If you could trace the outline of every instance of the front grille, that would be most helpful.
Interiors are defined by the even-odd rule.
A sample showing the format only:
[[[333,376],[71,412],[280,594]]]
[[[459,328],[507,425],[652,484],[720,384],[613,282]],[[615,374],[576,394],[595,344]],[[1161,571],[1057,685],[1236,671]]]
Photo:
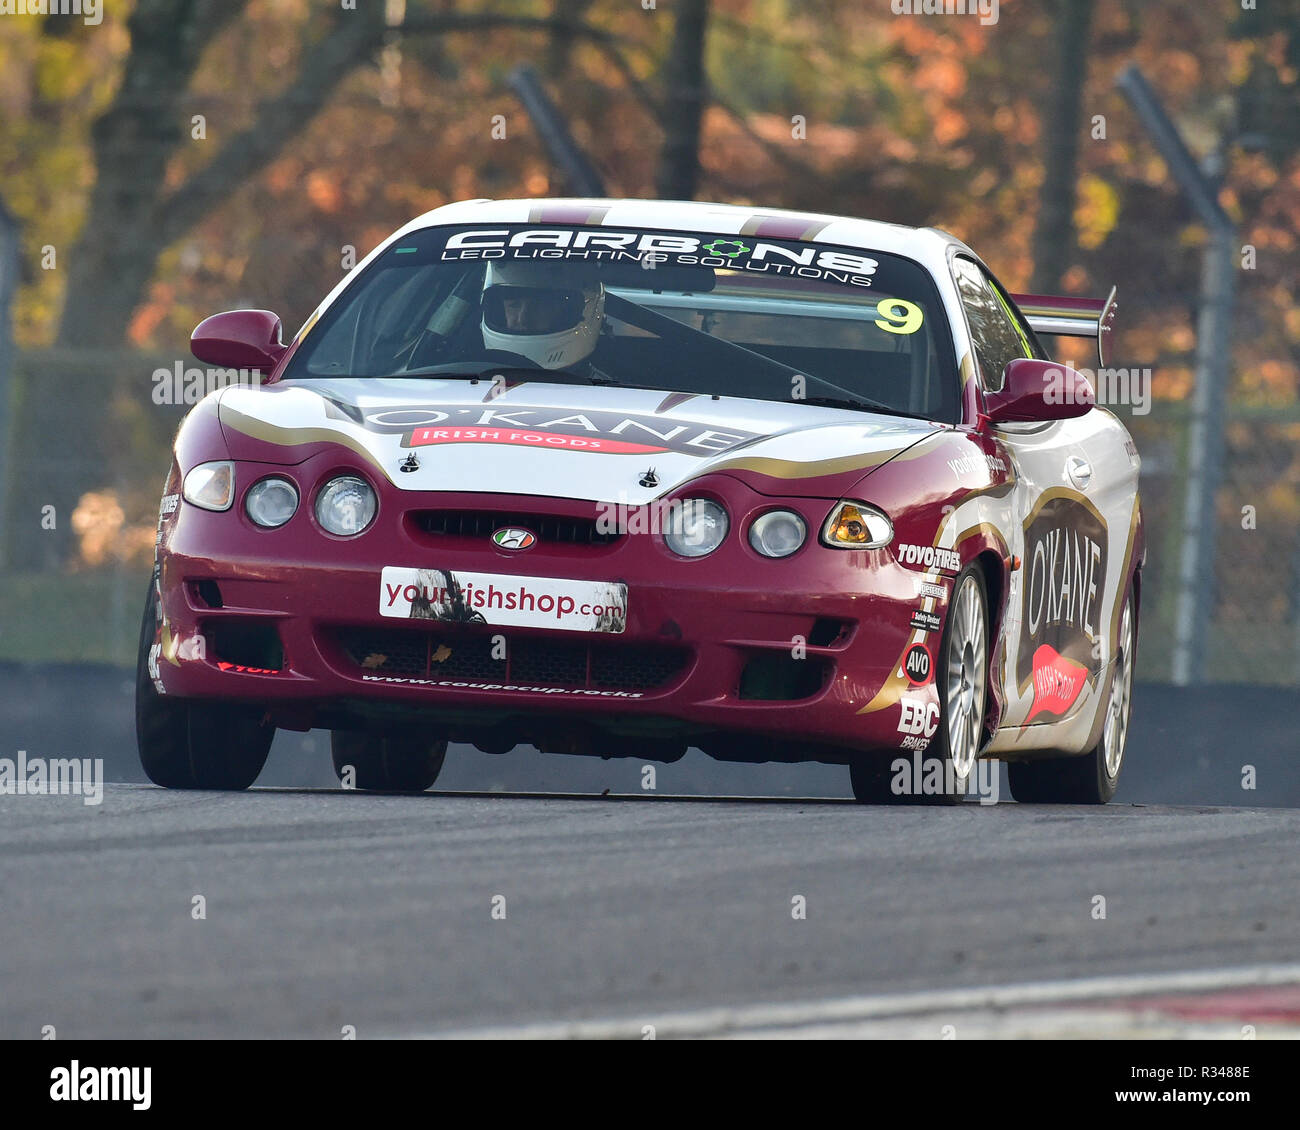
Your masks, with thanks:
[[[565,516],[514,513],[484,510],[432,510],[414,512],[411,517],[418,530],[431,536],[476,539],[487,539],[498,529],[515,526],[531,530],[542,544],[558,544],[604,546],[614,544],[619,538],[620,534],[599,529],[597,519]]]
[[[412,630],[345,628],[336,631],[337,641],[352,664],[370,673],[394,676],[509,683],[606,690],[649,690],[667,685],[683,671],[690,657],[687,649],[640,643],[613,644],[531,637],[504,637],[504,647],[494,646],[492,636]]]
[[[682,653],[674,649],[636,648],[592,648],[589,683],[594,687],[601,689],[628,689],[638,686],[661,686],[672,680],[682,668]]]
[[[509,664],[512,679],[547,685],[573,687],[586,687],[587,680],[588,647],[582,643],[555,642],[524,639],[516,642]]]

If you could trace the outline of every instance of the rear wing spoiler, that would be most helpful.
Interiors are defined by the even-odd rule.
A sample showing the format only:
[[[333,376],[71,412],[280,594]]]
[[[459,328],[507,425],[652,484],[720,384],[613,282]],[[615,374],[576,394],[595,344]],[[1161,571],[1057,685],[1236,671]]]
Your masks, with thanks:
[[[1010,296],[1036,333],[1096,338],[1099,366],[1105,367],[1110,337],[1113,330],[1117,307],[1116,288],[1112,287],[1106,299],[1019,294]]]

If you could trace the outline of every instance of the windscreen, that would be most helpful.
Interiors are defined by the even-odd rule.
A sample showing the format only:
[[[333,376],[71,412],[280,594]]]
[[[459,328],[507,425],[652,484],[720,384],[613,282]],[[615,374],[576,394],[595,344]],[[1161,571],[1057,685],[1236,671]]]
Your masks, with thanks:
[[[690,393],[873,408],[947,422],[958,420],[959,386],[946,317],[930,274],[914,262],[888,253],[816,243],[719,234],[549,226],[431,227],[397,241],[372,262],[322,316],[293,357],[284,378],[474,376],[493,368],[550,372],[557,378]]]

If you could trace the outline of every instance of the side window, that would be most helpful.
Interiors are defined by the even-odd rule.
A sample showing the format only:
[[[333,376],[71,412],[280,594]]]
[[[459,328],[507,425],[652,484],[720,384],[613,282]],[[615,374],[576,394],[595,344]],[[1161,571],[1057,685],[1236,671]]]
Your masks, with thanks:
[[[1025,330],[1020,328],[1010,311],[1010,307],[977,264],[965,258],[955,258],[954,263],[954,276],[966,315],[974,345],[983,387],[989,391],[1001,389],[1003,369],[1014,358],[1033,356],[1036,352]]]
[[[1012,302],[1003,286],[987,272],[985,276],[992,286],[1004,310],[1012,321],[1015,329],[1022,342],[1023,356],[1046,360],[1051,359],[1039,340],[1035,332],[1023,315]]]

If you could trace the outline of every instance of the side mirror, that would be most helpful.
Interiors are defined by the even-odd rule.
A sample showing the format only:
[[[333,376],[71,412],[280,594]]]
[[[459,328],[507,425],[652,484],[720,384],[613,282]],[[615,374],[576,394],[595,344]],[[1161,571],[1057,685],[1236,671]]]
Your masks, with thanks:
[[[191,351],[197,359],[222,368],[255,369],[270,373],[288,348],[281,342],[282,320],[273,312],[262,310],[236,310],[216,314],[207,318],[196,327],[191,336]]]
[[[1008,362],[1003,374],[1002,390],[985,394],[985,416],[992,423],[1019,422],[1043,422],[1082,416],[1095,405],[1095,396],[1091,385],[1082,374],[1062,364],[1036,359],[1018,358]]]

